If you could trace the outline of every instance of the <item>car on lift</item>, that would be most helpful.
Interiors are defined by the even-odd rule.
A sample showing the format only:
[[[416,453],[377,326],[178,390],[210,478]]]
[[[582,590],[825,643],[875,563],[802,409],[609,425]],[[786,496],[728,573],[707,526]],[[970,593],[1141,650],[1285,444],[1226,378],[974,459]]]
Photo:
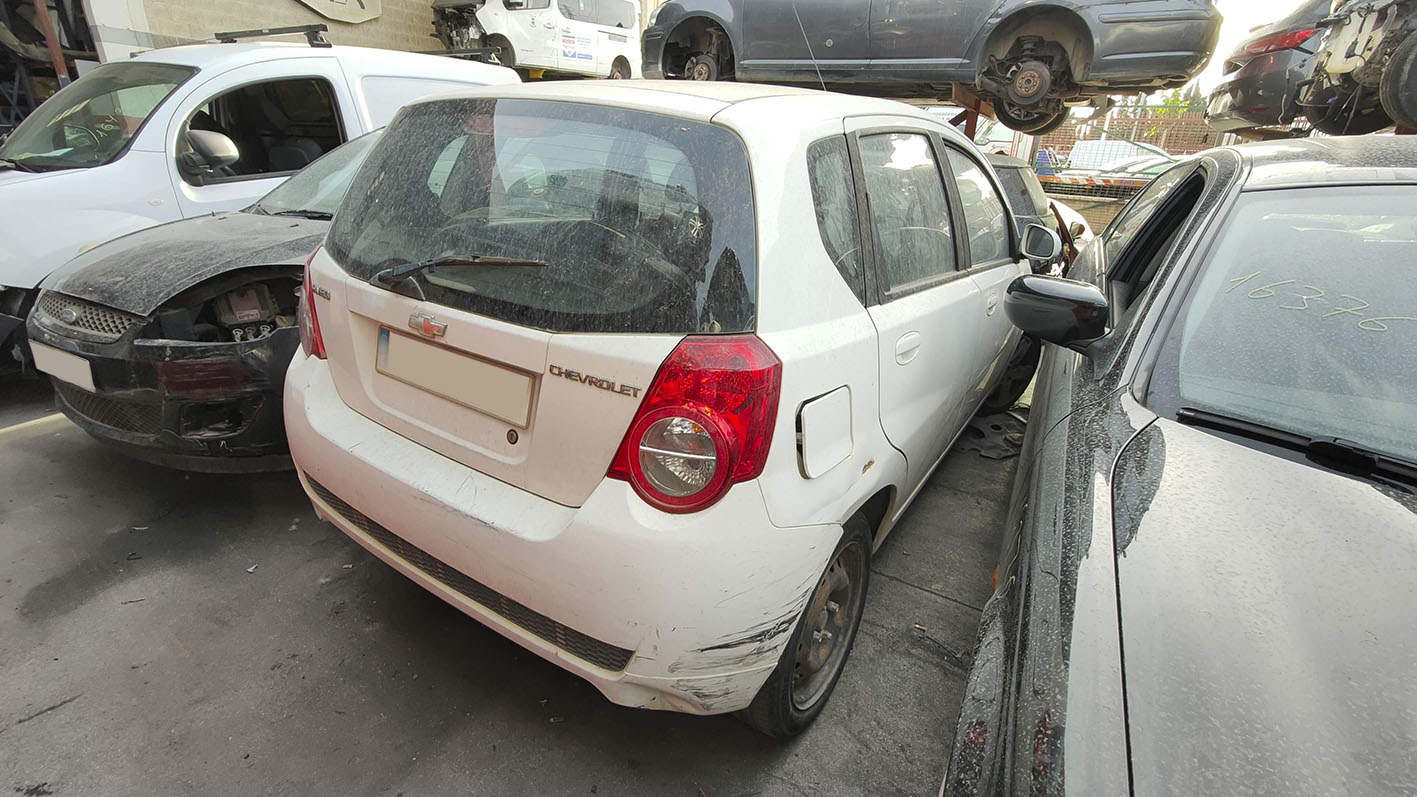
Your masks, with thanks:
[[[1224,59],[1224,76],[1210,93],[1204,119],[1214,130],[1261,138],[1266,133],[1255,128],[1274,128],[1269,135],[1289,135],[1283,128],[1305,114],[1299,103],[1300,84],[1309,78],[1313,57],[1322,39],[1320,23],[1329,13],[1331,0],[1305,0],[1279,21],[1259,26]]]
[[[0,372],[21,369],[28,360],[24,336],[25,319],[37,295],[36,286],[56,268],[101,243],[157,224],[245,207],[342,142],[385,125],[403,104],[415,98],[462,86],[520,82],[515,72],[499,66],[404,52],[324,44],[316,28],[304,28],[311,44],[267,41],[191,44],[145,52],[125,61],[102,64],[51,97],[0,143]]]
[[[433,0],[434,24],[437,37],[447,49],[456,50],[483,48],[496,49],[496,62],[528,74],[534,71],[557,75],[629,79],[641,76],[640,0],[437,0]]]
[[[962,0],[945,4],[936,0],[672,0],[656,9],[642,38],[644,76],[698,80],[731,80],[828,87],[836,90],[899,98],[949,99],[953,83],[963,84],[992,104],[998,119],[1016,131],[1040,135],[1059,127],[1067,117],[1069,104],[1110,107],[1109,95],[1143,94],[1184,85],[1206,66],[1216,43],[1222,18],[1210,0],[1083,0],[1046,5],[1026,0]]]
[[[704,714],[738,713],[770,736],[803,731],[827,702],[860,626],[873,550],[884,540],[1001,375],[1019,336],[1002,312],[1003,290],[1036,259],[1053,260],[1061,245],[1052,231],[1033,225],[1020,238],[988,162],[959,131],[904,103],[776,86],[650,81],[575,81],[473,89],[412,104],[392,123],[355,178],[326,240],[306,269],[299,351],[285,381],[286,427],[298,475],[318,514],[396,570],[522,647],[586,680],[621,705]],[[980,188],[976,202],[962,202],[961,182]]]
[[[1417,783],[1412,741],[1417,728],[1417,626],[1412,620],[1417,568],[1417,311],[1417,142],[1405,136],[1290,139],[1209,150],[1178,163],[1135,197],[1076,261],[1070,279],[1025,274],[1007,292],[1005,312],[1021,329],[1046,341],[1000,550],[994,592],[984,605],[942,795],[1390,794]]]
[[[290,467],[281,411],[281,394],[285,371],[300,341],[296,324],[296,299],[305,262],[323,237],[352,176],[379,135],[378,130],[336,148],[245,209],[173,222],[133,233],[89,250],[44,280],[27,325],[34,363],[52,379],[61,412],[91,436],[139,459],[181,469],[208,472],[247,472]]]

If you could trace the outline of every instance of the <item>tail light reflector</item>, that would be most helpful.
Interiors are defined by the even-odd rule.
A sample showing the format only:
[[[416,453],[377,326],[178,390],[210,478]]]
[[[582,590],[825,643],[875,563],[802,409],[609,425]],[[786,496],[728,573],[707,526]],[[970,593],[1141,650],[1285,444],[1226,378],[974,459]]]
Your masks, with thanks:
[[[1297,47],[1305,42],[1317,33],[1317,29],[1302,29],[1268,36],[1251,42],[1243,47],[1246,53],[1256,56]]]
[[[686,337],[661,366],[606,475],[629,482],[643,501],[666,512],[684,513],[702,510],[718,501],[734,483],[756,479],[762,472],[770,446],[781,390],[781,361],[757,336]]]
[[[327,359],[315,305],[310,266],[320,249],[318,245],[308,259],[305,267],[299,307],[299,327],[302,351],[306,357],[314,356],[320,359]]]

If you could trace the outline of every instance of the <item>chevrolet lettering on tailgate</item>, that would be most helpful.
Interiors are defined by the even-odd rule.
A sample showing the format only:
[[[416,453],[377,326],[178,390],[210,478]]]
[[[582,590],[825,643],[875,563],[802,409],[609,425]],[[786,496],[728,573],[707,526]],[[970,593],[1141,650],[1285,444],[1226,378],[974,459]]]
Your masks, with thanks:
[[[642,388],[625,385],[619,385],[614,381],[604,379],[564,368],[553,364],[549,366],[549,373],[553,376],[561,377],[617,394],[633,397],[637,397],[641,394]]]

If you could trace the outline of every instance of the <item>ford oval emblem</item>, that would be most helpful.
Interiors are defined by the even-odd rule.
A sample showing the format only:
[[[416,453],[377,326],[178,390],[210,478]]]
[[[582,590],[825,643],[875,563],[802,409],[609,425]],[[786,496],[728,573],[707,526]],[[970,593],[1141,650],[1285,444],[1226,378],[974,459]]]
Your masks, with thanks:
[[[64,307],[59,314],[60,320],[67,324],[73,324],[78,320],[79,316],[78,311],[71,307]]]

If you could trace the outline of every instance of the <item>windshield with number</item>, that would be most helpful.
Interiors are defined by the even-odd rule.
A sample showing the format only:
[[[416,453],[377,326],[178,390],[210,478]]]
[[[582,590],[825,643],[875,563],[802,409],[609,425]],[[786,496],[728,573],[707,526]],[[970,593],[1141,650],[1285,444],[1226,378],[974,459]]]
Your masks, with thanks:
[[[440,265],[418,270],[408,278],[415,286],[394,285],[431,301],[529,327],[561,332],[722,333],[752,331],[755,323],[755,225],[748,164],[741,140],[724,128],[658,114],[573,103],[523,100],[465,99],[418,104],[401,111],[359,171],[331,231],[328,252],[352,275],[365,281],[392,267],[446,258],[539,261],[545,266]]]
[[[331,218],[338,207],[353,178],[369,151],[377,141],[382,131],[375,131],[350,141],[318,159],[263,197],[251,208],[252,212],[274,215],[300,215],[316,218]]]
[[[1310,437],[1333,437],[1406,460],[1417,460],[1417,185],[1375,188],[1307,188],[1245,194],[1223,227],[1181,315],[1166,340],[1148,391],[1148,403],[1161,412],[1187,407],[1226,414]]]
[[[100,166],[114,160],[122,153],[153,112],[175,89],[196,72],[195,68],[164,64],[127,62],[102,65],[54,95],[19,125],[0,148],[0,159],[12,162],[21,170],[42,171]]]

